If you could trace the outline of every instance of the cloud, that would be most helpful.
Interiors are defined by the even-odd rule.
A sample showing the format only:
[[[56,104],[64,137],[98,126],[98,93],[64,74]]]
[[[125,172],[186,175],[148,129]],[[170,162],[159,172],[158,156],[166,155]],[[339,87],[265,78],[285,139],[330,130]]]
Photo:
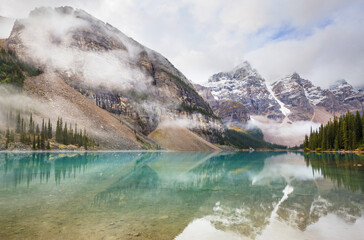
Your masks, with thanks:
[[[328,1],[306,0],[297,1],[285,0],[258,0],[254,1],[242,0],[191,0],[171,1],[163,0],[149,1],[145,0],[103,1],[61,0],[57,1],[39,0],[15,0],[2,5],[0,9],[0,15],[13,18],[24,17],[36,6],[51,6],[70,5],[77,8],[81,8],[98,18],[115,26],[128,35],[164,55],[191,80],[202,83],[207,80],[209,76],[217,72],[230,69],[245,59],[251,60],[254,66],[269,80],[276,77],[282,76],[293,71],[298,71],[303,77],[310,78],[316,83],[325,85],[339,78],[344,78],[356,85],[362,80],[363,72],[363,44],[364,31],[362,27],[364,4],[361,0],[334,0]]]
[[[248,123],[248,126],[255,126],[261,129],[264,135],[264,139],[269,142],[285,145],[290,147],[302,144],[304,140],[304,136],[310,133],[311,126],[313,130],[317,129],[320,125],[319,123],[315,123],[310,121],[298,121],[290,123],[278,123],[274,121],[263,122],[258,120],[259,117],[252,116]]]
[[[71,14],[65,14],[56,12],[52,9],[41,8],[42,14],[34,14],[25,21],[20,21],[25,27],[21,33],[21,38],[25,48],[25,54],[38,64],[45,67],[47,72],[51,72],[56,70],[65,73],[70,77],[75,76],[81,76],[83,81],[89,86],[97,87],[101,86],[113,89],[124,90],[137,89],[142,92],[147,90],[147,84],[151,82],[151,78],[146,75],[136,64],[138,59],[138,55],[143,49],[140,47],[132,44],[122,35],[113,32],[103,25],[100,30],[105,32],[109,35],[121,40],[126,47],[127,51],[123,50],[103,51],[89,51],[77,48],[70,47],[70,43],[74,43],[72,32],[76,29],[90,29],[90,23],[82,18],[78,18]]]
[[[364,66],[364,43],[362,40],[364,36],[364,32],[361,27],[364,22],[364,17],[358,14],[359,9],[350,9],[344,14],[336,17],[331,24],[327,26],[323,29],[317,28],[313,30],[313,34],[303,39],[289,39],[281,41],[274,41],[266,45],[247,54],[246,57],[260,72],[266,79],[273,81],[282,76],[296,71],[306,78],[321,86],[326,87],[331,83],[339,79],[344,78],[354,85],[358,85],[362,84],[364,73],[364,69],[360,66]]]
[[[15,20],[10,18],[5,18],[0,16],[0,39],[8,38],[10,34],[12,28]]]
[[[0,87],[0,129],[4,129],[15,122],[16,120],[10,121],[10,113],[15,120],[17,113],[21,113],[21,114],[26,116],[28,114],[33,113],[43,117],[51,117],[54,113],[52,109],[47,105],[37,100],[23,94],[22,94],[20,90],[9,85],[2,84]]]

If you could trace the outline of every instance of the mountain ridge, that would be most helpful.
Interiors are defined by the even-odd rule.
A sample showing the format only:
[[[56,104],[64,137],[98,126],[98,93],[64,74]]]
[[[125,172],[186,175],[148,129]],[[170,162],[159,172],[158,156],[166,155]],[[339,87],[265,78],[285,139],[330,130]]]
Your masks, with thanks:
[[[215,115],[209,105],[198,94],[189,80],[164,57],[155,51],[147,48],[130,38],[114,27],[99,20],[82,10],[65,7],[57,8],[38,8],[32,11],[26,19],[16,20],[10,36],[5,43],[5,47],[22,60],[33,64],[37,68],[45,72],[36,78],[25,80],[25,89],[29,94],[47,104],[54,111],[70,115],[64,117],[67,122],[72,122],[72,118],[79,119],[82,107],[92,110],[91,104],[81,105],[74,101],[72,96],[81,95],[78,102],[84,102],[81,97],[103,110],[103,121],[109,118],[106,112],[119,123],[113,121],[98,125],[91,124],[93,118],[89,114],[90,122],[80,121],[80,127],[88,127],[90,134],[98,138],[104,138],[100,133],[110,129],[109,134],[116,132],[113,128],[124,128],[126,136],[130,135],[127,141],[118,147],[122,149],[140,149],[145,142],[154,145],[159,144],[148,139],[147,135],[157,129],[165,118],[169,121],[180,118],[190,122],[192,127],[185,130],[197,132],[198,136],[194,137],[194,141],[216,141],[215,131],[222,132],[224,128]],[[114,140],[100,141],[107,148],[115,148]],[[64,86],[57,89],[48,87],[52,82]],[[66,111],[67,104],[73,107]],[[44,116],[52,118],[55,116]]]

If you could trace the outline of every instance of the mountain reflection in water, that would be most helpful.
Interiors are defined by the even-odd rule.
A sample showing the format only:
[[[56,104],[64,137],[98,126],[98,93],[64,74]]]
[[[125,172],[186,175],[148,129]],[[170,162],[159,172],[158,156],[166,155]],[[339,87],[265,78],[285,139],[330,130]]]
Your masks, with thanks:
[[[0,238],[9,239],[25,238],[30,239],[51,239],[55,238],[72,239],[242,239],[292,239],[338,239],[345,234],[350,234],[349,239],[359,239],[364,233],[364,229],[358,227],[363,222],[364,196],[364,157],[356,154],[311,154],[276,152],[260,152],[246,153],[240,152],[204,153],[150,152],[89,152],[85,153],[0,153],[0,160],[0,226]],[[330,224],[332,231],[323,230]]]

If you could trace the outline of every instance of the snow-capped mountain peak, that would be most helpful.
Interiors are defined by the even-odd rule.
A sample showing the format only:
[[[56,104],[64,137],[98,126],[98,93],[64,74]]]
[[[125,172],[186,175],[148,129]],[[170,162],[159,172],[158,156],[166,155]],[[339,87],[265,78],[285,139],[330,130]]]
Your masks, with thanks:
[[[330,91],[331,90],[334,90],[338,88],[351,87],[352,87],[345,79],[341,79],[334,82],[334,83],[329,86]]]
[[[249,62],[246,61],[229,71],[217,73],[210,77],[208,82],[206,85],[210,90],[215,99],[228,100],[232,100],[240,102],[248,109],[251,114],[265,115],[269,118],[276,119],[283,119],[284,116],[280,110],[281,107],[274,97],[269,91],[264,80],[256,70],[252,68]]]

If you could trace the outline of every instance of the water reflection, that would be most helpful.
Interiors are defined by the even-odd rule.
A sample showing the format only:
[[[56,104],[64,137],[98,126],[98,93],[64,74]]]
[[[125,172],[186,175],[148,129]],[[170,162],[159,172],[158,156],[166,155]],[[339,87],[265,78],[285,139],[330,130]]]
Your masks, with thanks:
[[[364,202],[363,188],[364,180],[364,156],[352,154],[308,154],[279,152],[227,153],[119,152],[108,153],[0,153],[0,175],[3,180],[0,186],[0,225],[16,226],[25,224],[32,233],[46,231],[53,238],[68,237],[64,234],[72,232],[81,238],[98,238],[114,236],[131,239],[174,239],[189,239],[208,229],[216,239],[246,237],[252,239],[258,238],[265,239],[279,228],[279,224],[284,223],[283,232],[289,228],[296,236],[307,237],[311,230],[329,216],[334,215],[344,223],[354,225],[363,220]],[[43,219],[53,213],[45,223],[52,225],[40,230],[31,219]],[[19,236],[3,229],[0,234],[9,238],[18,238]],[[56,224],[61,224],[66,227],[60,232]],[[33,238],[25,231],[24,238]],[[77,221],[81,222],[84,227],[82,231]],[[47,205],[41,205],[41,201],[32,201],[41,199]],[[208,231],[202,239],[207,239]],[[336,228],[349,228],[343,225]],[[106,227],[111,229],[105,232]]]
[[[336,183],[338,187],[344,187],[353,191],[359,191],[364,192],[364,155],[362,155],[351,153],[347,154],[333,153],[308,153],[304,155],[307,165],[312,167],[313,171],[313,174],[319,174],[326,178],[331,180]]]

